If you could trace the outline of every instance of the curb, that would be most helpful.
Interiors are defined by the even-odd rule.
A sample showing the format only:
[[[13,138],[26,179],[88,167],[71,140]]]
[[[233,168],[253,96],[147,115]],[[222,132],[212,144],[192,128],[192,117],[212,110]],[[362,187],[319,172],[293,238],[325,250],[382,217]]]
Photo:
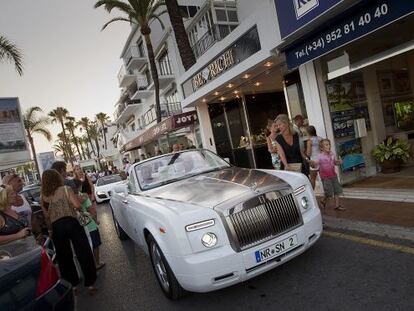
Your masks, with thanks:
[[[361,199],[365,199],[381,201],[387,201],[407,203],[414,203],[414,196],[412,190],[403,190],[401,189],[397,190],[393,189],[367,188],[344,188],[343,190],[345,199],[346,198]]]
[[[344,219],[340,219],[330,216],[323,216],[324,226],[331,228],[338,229],[342,229],[356,231],[364,233],[369,234],[385,237],[393,239],[399,239],[406,240],[414,242],[414,228],[398,226],[390,225],[368,222],[359,221]]]

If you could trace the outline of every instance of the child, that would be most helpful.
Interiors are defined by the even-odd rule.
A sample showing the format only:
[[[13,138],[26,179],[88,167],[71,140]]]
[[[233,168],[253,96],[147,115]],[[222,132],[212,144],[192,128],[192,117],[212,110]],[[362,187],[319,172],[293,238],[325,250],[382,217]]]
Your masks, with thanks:
[[[319,144],[321,140],[321,137],[317,136],[315,127],[313,126],[308,126],[306,129],[307,137],[305,155],[312,161],[316,161],[318,156],[320,153],[320,149]],[[310,175],[309,175],[311,183],[313,189],[315,189],[315,184],[319,168],[317,167],[319,166],[313,167],[311,165],[310,170]]]
[[[85,226],[89,233],[91,239],[93,252],[95,260],[96,269],[98,270],[102,268],[105,264],[104,262],[100,262],[100,258],[99,247],[101,244],[101,240],[99,231],[97,223],[96,215],[91,215],[91,221]],[[79,191],[79,195],[81,199],[82,210],[85,212],[89,212],[89,210],[92,206],[92,203],[87,194],[81,193],[82,181],[78,179],[74,179],[76,186]]]
[[[267,139],[267,143],[269,154],[270,152],[273,167],[277,170],[280,170],[281,166],[281,162],[280,157],[277,151],[277,145],[276,138],[279,133],[279,131],[274,120],[272,122],[268,124],[268,127],[269,133],[266,139]]]
[[[335,154],[331,150],[331,144],[329,139],[322,139],[319,144],[321,153],[317,157],[316,161],[311,161],[312,166],[315,167],[319,166],[319,173],[322,181],[325,197],[323,201],[321,201],[323,209],[325,207],[329,198],[334,197],[335,203],[335,210],[342,211],[346,209],[340,205],[339,195],[343,194],[342,188],[338,180],[335,170],[335,166],[342,164],[342,160],[337,160]]]

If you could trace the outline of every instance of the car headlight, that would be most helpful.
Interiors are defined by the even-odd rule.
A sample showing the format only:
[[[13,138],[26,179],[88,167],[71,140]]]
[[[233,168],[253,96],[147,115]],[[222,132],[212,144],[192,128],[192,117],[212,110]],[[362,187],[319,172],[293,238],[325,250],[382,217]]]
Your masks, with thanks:
[[[302,196],[301,202],[301,206],[305,209],[307,209],[309,206],[309,200],[305,195],[303,198]]]
[[[98,195],[106,195],[106,193],[102,191],[98,191],[97,194]]]
[[[203,234],[201,241],[204,246],[208,248],[214,247],[217,243],[218,240],[216,235],[214,233],[210,232]]]

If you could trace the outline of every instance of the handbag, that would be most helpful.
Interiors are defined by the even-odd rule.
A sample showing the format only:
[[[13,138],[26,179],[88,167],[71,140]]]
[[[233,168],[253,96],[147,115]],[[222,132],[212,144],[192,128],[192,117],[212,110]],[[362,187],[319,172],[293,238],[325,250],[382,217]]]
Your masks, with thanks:
[[[78,210],[74,209],[76,214],[76,217],[80,225],[83,227],[89,224],[92,220],[89,213],[81,210]],[[69,198],[66,186],[65,187],[66,198],[69,200]],[[71,206],[70,200],[69,203]]]
[[[302,172],[302,163],[298,162],[300,163],[288,163],[289,167],[288,171],[301,172]]]

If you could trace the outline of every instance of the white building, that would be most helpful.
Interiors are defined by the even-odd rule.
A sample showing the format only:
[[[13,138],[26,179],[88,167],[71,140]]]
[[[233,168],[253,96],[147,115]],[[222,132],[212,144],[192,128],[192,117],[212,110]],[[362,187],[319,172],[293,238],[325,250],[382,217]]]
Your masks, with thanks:
[[[160,95],[162,122],[157,125],[156,121],[154,84],[151,77],[149,63],[143,38],[137,26],[133,26],[121,54],[123,62],[118,74],[119,87],[121,88],[120,97],[115,105],[114,118],[117,129],[114,139],[121,158],[126,158],[131,162],[142,159],[160,152],[164,153],[169,152],[172,144],[177,143],[187,147],[190,143],[200,145],[199,130],[195,109],[183,109],[181,105],[182,96],[176,81],[184,71],[167,14],[162,14],[161,19],[165,27],[164,30],[156,20],[151,25],[151,38],[155,56],[160,86]],[[186,12],[186,24],[197,12],[204,1],[180,1],[182,10]],[[181,118],[187,118],[188,123],[180,123]]]

